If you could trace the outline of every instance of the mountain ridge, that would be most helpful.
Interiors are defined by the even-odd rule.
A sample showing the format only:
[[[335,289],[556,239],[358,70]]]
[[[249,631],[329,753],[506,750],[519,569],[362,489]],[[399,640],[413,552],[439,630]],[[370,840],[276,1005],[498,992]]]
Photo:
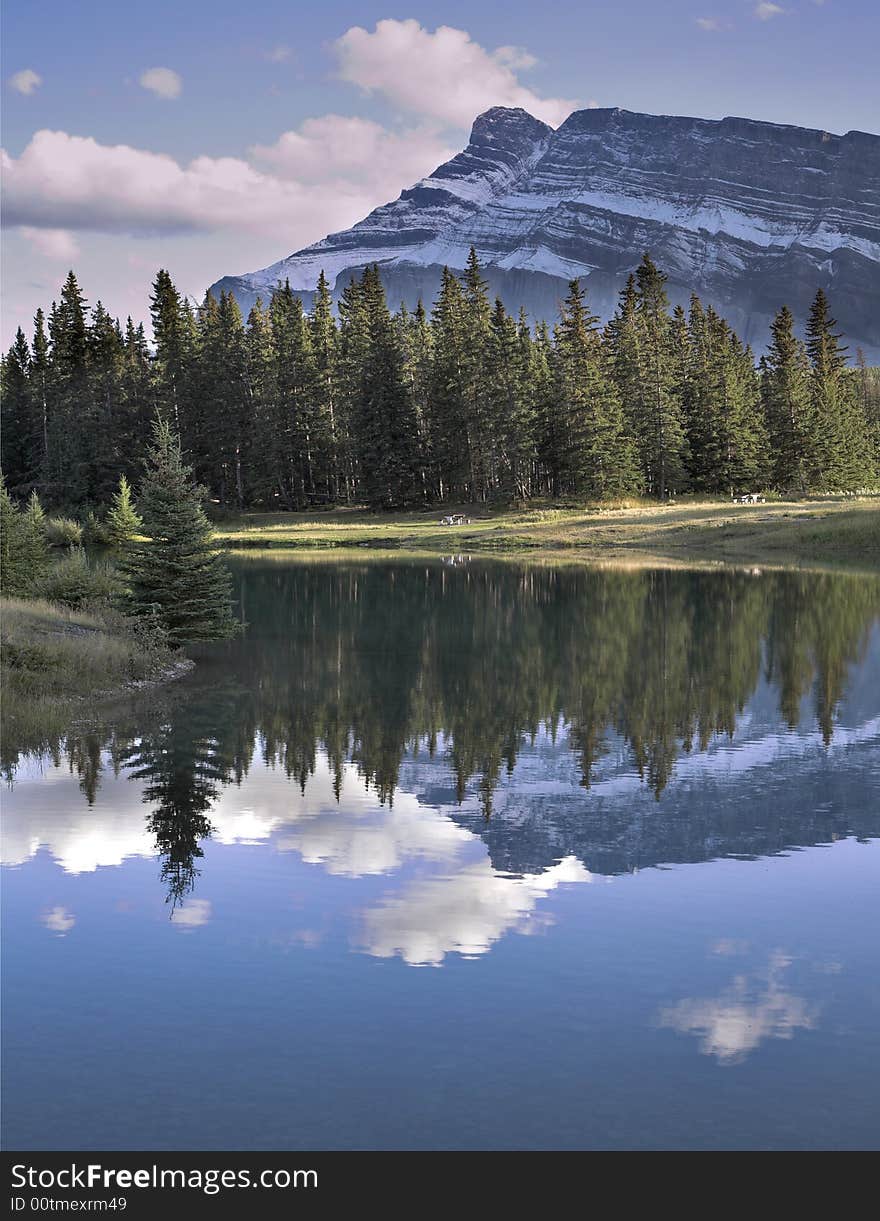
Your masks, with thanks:
[[[626,277],[647,249],[668,275],[671,301],[685,304],[692,290],[720,310],[746,341],[762,347],[775,309],[787,303],[802,323],[815,289],[823,287],[851,344],[880,360],[880,137],[856,130],[841,134],[733,116],[717,119],[645,114],[616,107],[575,111],[555,130],[520,108],[495,107],[476,117],[468,144],[461,152],[350,228],[330,235],[260,271],[218,279],[211,291],[232,291],[245,311],[285,278],[308,305],[320,270],[324,270],[336,293],[368,263],[379,263],[391,304],[433,300],[444,264],[461,271],[471,244],[476,247],[491,288],[513,311],[523,304],[533,318],[554,318],[569,279],[582,278],[593,310],[608,318]]]

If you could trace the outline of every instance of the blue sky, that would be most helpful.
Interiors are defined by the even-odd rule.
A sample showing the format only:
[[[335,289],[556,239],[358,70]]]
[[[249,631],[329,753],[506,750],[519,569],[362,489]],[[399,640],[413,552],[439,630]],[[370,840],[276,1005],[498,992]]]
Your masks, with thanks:
[[[55,296],[68,266],[74,266],[91,303],[100,297],[112,313],[146,317],[149,284],[158,266],[166,266],[184,290],[196,298],[220,275],[253,270],[362,217],[464,145],[472,117],[491,104],[519,104],[555,124],[578,106],[596,105],[715,118],[733,114],[836,131],[880,131],[880,89],[877,84],[880,6],[873,0],[618,0],[613,4],[554,0],[386,5],[334,2],[301,4],[269,0],[251,6],[219,0],[155,1],[145,8],[94,0],[82,4],[48,0],[40,5],[6,6],[2,63],[4,176],[3,343]]]

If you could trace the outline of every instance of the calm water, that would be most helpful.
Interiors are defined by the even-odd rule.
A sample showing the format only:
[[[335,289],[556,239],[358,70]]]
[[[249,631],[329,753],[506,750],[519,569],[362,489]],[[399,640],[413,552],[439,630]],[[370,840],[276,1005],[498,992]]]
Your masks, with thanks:
[[[15,1149],[654,1148],[867,1148],[880,1144],[880,580],[806,574],[528,568],[480,563],[304,563],[276,556],[236,560],[240,606],[249,626],[240,641],[203,648],[194,675],[106,721],[82,726],[38,757],[5,752],[15,777],[4,798],[4,1144]]]

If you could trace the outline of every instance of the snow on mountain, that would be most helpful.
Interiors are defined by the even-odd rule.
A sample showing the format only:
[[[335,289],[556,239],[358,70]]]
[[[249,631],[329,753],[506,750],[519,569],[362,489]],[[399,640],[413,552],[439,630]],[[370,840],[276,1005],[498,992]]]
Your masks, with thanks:
[[[855,130],[842,135],[738,118],[715,120],[638,114],[614,108],[576,111],[556,131],[522,110],[496,107],[477,118],[465,150],[347,231],[334,234],[258,272],[219,279],[211,291],[232,290],[244,310],[285,278],[308,302],[322,268],[337,293],[366,263],[379,262],[392,305],[434,299],[442,266],[462,269],[471,244],[476,247],[491,287],[512,310],[523,304],[533,317],[553,319],[571,277],[584,277],[591,305],[604,316],[612,312],[624,280],[647,249],[669,276],[670,299],[685,303],[692,289],[720,309],[746,340],[762,347],[773,312],[785,302],[802,321],[817,287],[824,287],[852,347],[861,346],[869,359],[880,360],[880,137]]]

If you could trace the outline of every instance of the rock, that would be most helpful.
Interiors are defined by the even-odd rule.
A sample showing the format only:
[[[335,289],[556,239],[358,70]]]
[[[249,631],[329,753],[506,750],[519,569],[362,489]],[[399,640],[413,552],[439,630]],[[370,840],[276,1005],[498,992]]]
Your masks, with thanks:
[[[691,290],[716,307],[747,342],[763,348],[771,318],[780,305],[787,303],[802,326],[815,291],[822,286],[853,351],[859,345],[869,360],[880,362],[880,137],[855,130],[842,135],[739,118],[713,120],[640,114],[614,108],[576,111],[555,131],[521,109],[497,107],[478,117],[465,150],[349,230],[335,234],[263,270],[217,281],[211,291],[232,290],[245,312],[260,293],[266,299],[274,285],[287,279],[308,305],[322,268],[337,294],[369,262],[379,262],[391,305],[434,299],[443,265],[462,270],[471,244],[476,247],[490,285],[512,311],[524,305],[534,319],[554,319],[570,278],[583,277],[592,309],[607,319],[627,276],[647,249],[668,275],[670,300],[686,304]]]

